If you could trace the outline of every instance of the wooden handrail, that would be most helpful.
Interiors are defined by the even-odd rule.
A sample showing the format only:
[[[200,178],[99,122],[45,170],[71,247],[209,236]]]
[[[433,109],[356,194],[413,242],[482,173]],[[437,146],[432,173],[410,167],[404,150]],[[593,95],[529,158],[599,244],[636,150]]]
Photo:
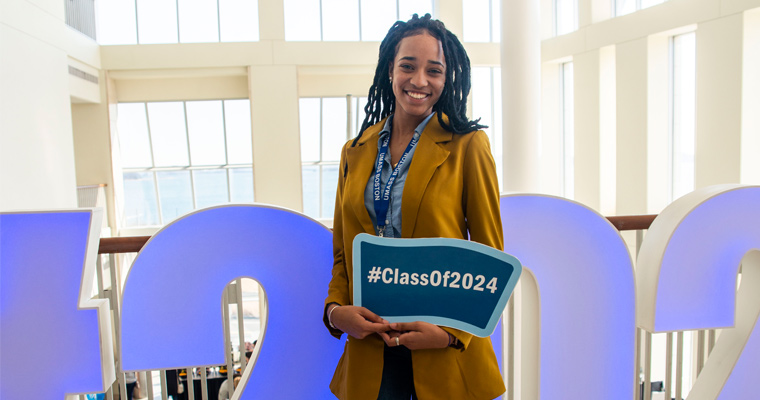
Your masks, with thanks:
[[[152,236],[134,236],[132,237],[123,237],[101,238],[98,253],[101,254],[126,253],[138,252]],[[606,218],[620,231],[648,229],[657,215],[634,215],[632,216],[612,216]]]

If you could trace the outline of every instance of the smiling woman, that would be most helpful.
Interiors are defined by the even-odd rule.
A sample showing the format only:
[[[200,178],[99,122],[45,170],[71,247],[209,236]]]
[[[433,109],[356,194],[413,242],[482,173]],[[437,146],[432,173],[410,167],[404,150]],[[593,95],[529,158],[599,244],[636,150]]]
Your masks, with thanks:
[[[350,336],[330,387],[339,399],[392,399],[449,398],[478,400],[493,399],[506,391],[489,338],[475,337],[469,333],[420,321],[392,324],[365,307],[354,306],[351,284],[353,280],[352,245],[355,236],[364,233],[403,238],[443,237],[473,240],[501,250],[503,243],[496,172],[484,126],[466,117],[466,99],[470,89],[470,61],[461,43],[444,25],[427,14],[421,18],[415,15],[408,22],[396,21],[382,42],[373,84],[369,91],[364,120],[358,137],[344,145],[341,154],[333,227],[334,263],[323,318],[331,334],[339,338],[344,332]]]

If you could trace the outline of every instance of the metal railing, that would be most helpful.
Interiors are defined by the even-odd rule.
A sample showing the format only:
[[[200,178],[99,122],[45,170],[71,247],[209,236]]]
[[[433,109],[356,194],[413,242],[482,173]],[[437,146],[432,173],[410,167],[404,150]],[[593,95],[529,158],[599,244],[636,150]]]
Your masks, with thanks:
[[[65,4],[65,21],[67,25],[95,40],[97,39],[96,32],[96,28],[95,7],[94,0],[64,0]]]

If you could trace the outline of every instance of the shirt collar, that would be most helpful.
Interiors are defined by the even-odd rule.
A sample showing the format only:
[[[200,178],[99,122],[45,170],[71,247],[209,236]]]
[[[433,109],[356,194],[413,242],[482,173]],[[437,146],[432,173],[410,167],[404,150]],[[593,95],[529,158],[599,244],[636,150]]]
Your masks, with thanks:
[[[379,149],[384,138],[391,133],[392,125],[393,115],[390,115],[387,119],[380,134],[378,144]],[[415,129],[414,137],[418,139],[428,123],[436,113],[433,112],[425,118]]]

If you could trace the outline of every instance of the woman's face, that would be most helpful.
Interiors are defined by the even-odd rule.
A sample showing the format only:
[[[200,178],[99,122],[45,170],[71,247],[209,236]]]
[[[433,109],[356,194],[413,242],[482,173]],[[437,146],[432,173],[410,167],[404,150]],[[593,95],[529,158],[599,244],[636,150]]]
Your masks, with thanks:
[[[418,34],[404,38],[400,41],[397,52],[390,70],[393,91],[396,100],[395,107],[396,118],[412,118],[416,120],[423,118],[431,113],[433,107],[439,99],[443,90],[445,82],[445,59],[441,43],[427,32],[425,31]]]

